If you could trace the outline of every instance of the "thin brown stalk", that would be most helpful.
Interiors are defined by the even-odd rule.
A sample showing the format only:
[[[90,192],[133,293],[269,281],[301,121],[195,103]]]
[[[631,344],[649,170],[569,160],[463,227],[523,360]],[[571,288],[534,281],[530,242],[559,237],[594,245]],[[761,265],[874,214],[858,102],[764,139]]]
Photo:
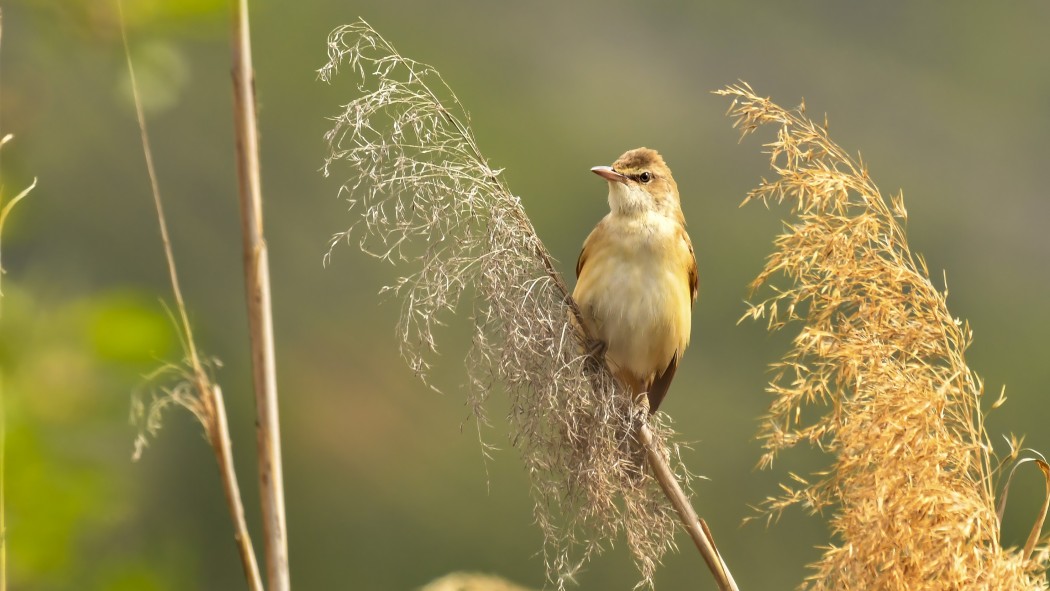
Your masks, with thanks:
[[[1050,509],[1050,465],[1045,460],[1040,459],[1035,462],[1039,468],[1044,478],[1045,488],[1045,493],[1044,500],[1036,520],[1030,532],[1029,538],[1026,542],[1022,555],[1025,561],[1030,560],[1035,549],[1041,537],[1041,533],[1047,514]]]
[[[247,0],[234,0],[232,62],[236,148],[247,302],[249,315],[252,360],[257,416],[257,446],[268,585],[270,591],[288,591],[290,584],[277,391],[268,256],[264,236],[256,108]]]
[[[681,521],[706,563],[721,591],[739,591],[735,581],[714,543],[713,537],[703,520],[699,518],[688,497],[681,487],[670,466],[654,441],[652,432],[647,422],[641,422],[638,431],[639,439],[646,449],[648,461],[655,478],[674,507]]]
[[[221,390],[217,385],[213,385],[211,399],[214,403],[214,412],[215,428],[210,430],[211,444],[216,451],[216,456],[222,478],[227,505],[236,524],[235,539],[246,578],[252,591],[260,591],[264,589],[254,549],[246,524],[243,504],[235,471],[225,405]]]
[[[239,486],[235,471],[224,403],[220,388],[211,382],[198,353],[194,340],[178,277],[150,145],[142,102],[139,94],[125,26],[122,1],[118,0],[121,32],[146,166],[149,177],[173,294],[179,316],[179,325],[190,368],[192,388],[195,392],[195,404],[191,409],[201,419],[218,464],[225,497],[234,524],[234,535],[243,569],[251,591],[263,591],[262,583],[255,554],[247,527]]]

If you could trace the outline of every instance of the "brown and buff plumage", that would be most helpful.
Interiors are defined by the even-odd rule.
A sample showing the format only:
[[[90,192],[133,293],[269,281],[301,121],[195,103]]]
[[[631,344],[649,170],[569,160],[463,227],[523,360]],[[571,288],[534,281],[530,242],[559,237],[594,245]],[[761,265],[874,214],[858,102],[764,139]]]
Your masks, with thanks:
[[[697,295],[698,277],[694,254],[681,209],[677,185],[660,154],[646,147],[625,152],[611,167],[597,167],[591,170],[609,181],[610,213],[603,218],[585,241],[576,269],[578,280],[573,296],[579,305],[589,332],[604,345],[607,361],[617,377],[628,385],[636,397],[646,392],[651,412],[655,412],[665,397],[691,333],[691,309]]]

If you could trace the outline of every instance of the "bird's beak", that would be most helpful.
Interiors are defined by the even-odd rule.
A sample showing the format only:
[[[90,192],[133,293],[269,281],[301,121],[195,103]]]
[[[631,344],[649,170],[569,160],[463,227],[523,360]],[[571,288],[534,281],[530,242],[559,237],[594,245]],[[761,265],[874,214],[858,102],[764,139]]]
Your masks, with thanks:
[[[608,166],[596,166],[591,169],[591,171],[606,179],[611,182],[618,182],[626,184],[627,180],[626,176],[617,172]]]

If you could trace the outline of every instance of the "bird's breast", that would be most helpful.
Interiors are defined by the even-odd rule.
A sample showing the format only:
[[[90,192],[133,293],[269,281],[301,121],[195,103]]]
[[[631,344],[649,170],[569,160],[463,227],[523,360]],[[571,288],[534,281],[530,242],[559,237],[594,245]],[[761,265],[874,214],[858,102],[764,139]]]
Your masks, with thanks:
[[[574,295],[593,334],[606,343],[608,360],[644,380],[665,369],[676,351],[684,351],[690,337],[692,299],[690,289],[689,272],[693,263],[692,254],[677,222],[660,216],[622,221],[608,217],[603,223],[606,227],[602,235],[591,238],[597,242],[590,245],[586,265],[581,269]]]

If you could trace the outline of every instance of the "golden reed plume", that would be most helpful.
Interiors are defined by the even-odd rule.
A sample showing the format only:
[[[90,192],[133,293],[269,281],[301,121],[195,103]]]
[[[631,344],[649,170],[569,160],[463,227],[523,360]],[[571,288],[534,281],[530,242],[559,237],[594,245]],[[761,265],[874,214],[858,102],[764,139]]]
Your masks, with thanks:
[[[804,106],[787,111],[740,83],[717,92],[735,99],[728,113],[744,136],[767,124],[776,129],[776,139],[764,145],[777,177],[751,190],[745,201],[789,203],[793,211],[753,289],[783,277],[784,284],[769,287],[769,298],[752,306],[744,318],[766,318],[772,331],[796,320],[802,327],[785,357],[776,364],[769,390],[774,398],[759,434],[766,448],[760,464],[767,468],[780,451],[808,441],[834,458],[829,469],[806,478],[793,475],[782,496],[768,499],[765,506],[769,520],[796,503],[815,513],[830,508],[833,537],[804,587],[815,590],[866,589],[1045,589],[1046,549],[1033,553],[1034,539],[1024,551],[1002,548],[994,491],[998,473],[984,427],[981,380],[967,365],[963,354],[971,339],[970,327],[949,314],[945,293],[934,287],[923,259],[910,251],[901,222],[907,218],[901,194],[885,201],[862,163],[852,158],[830,139],[827,128],[806,118]]]

